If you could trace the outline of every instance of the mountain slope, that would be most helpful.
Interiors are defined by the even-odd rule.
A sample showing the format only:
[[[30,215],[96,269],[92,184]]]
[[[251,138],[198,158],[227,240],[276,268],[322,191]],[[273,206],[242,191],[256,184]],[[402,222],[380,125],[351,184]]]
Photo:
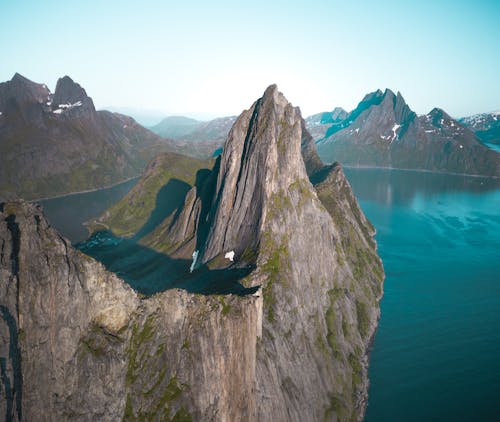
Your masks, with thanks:
[[[236,118],[235,116],[224,117],[211,120],[207,122],[203,122],[181,116],[172,116],[166,118],[157,125],[150,129],[162,137],[174,139],[175,151],[179,153],[197,158],[205,159],[213,157],[215,151],[221,148]]]
[[[198,251],[189,274],[189,261],[180,261],[185,277],[198,274],[209,277],[216,291],[227,275],[245,270],[239,281],[249,288],[236,295],[195,294],[173,289],[142,298],[93,259],[77,251],[49,225],[38,207],[20,201],[0,204],[0,357],[3,363],[0,390],[0,410],[8,420],[202,420],[361,420],[367,403],[367,350],[377,324],[384,271],[376,252],[373,229],[360,210],[340,165],[322,166],[298,109],[293,107],[273,85],[234,124],[224,150],[211,170],[198,170],[193,186],[185,195],[177,210],[157,226],[167,244],[175,235],[180,255]],[[163,189],[150,181],[155,166],[172,165],[167,159],[153,161],[142,181],[142,189]],[[128,216],[141,212],[135,193]],[[151,263],[141,262],[140,272],[143,277]],[[84,249],[92,253],[93,239]]]
[[[163,119],[157,124],[151,128],[152,131],[165,138],[170,138],[175,139],[180,138],[192,132],[203,123],[198,120],[182,116],[170,116]]]
[[[324,161],[338,161],[346,165],[357,166],[374,166],[423,170],[491,176],[500,176],[500,159],[498,154],[483,146],[472,132],[446,114],[443,110],[435,109],[425,116],[417,116],[407,105],[400,93],[396,95],[390,90],[383,92],[379,90],[366,96],[359,104],[344,120],[331,124],[323,138],[317,141],[318,151]]]
[[[496,112],[479,114],[459,119],[459,123],[473,131],[478,138],[485,143],[500,145],[500,111]]]
[[[230,132],[222,153],[211,171],[200,171],[194,186],[187,193],[182,204],[139,242],[173,258],[189,260],[194,253],[193,271],[234,271],[241,268],[251,272],[241,281],[246,287],[262,285],[263,309],[258,329],[259,335],[256,362],[257,420],[359,420],[365,411],[367,388],[367,350],[379,316],[378,304],[382,291],[383,271],[373,238],[374,231],[360,209],[339,165],[323,166],[315,150],[313,139],[306,130],[299,110],[291,105],[274,85],[251,108],[240,115]],[[139,207],[128,207],[130,216],[141,214]],[[126,208],[128,202],[125,198],[116,206]]]
[[[11,81],[0,83],[0,197],[18,196],[30,199],[102,187],[139,175],[147,162],[158,152],[172,149],[171,144],[139,125],[129,117],[104,111],[96,111],[92,100],[81,87],[66,76],[58,80],[55,93],[50,93],[46,86],[32,82],[17,73]]]
[[[0,413],[5,420],[50,420],[103,421],[162,420],[255,420],[255,363],[259,306],[257,296],[227,297],[195,295],[179,290],[170,290],[143,300],[126,284],[96,261],[76,250],[49,225],[38,207],[19,201],[0,205],[0,242],[3,251],[0,257],[0,359],[2,363],[2,375],[0,385]]]

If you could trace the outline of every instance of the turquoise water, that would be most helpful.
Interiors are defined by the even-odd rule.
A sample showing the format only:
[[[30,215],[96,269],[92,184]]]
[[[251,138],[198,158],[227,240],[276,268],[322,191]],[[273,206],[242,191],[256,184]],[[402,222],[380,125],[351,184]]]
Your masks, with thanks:
[[[500,421],[500,183],[483,179],[396,171],[345,169],[348,177],[364,211],[377,229],[377,242],[387,275],[381,307],[382,316],[371,354],[369,376],[371,381],[366,422],[415,421]]]

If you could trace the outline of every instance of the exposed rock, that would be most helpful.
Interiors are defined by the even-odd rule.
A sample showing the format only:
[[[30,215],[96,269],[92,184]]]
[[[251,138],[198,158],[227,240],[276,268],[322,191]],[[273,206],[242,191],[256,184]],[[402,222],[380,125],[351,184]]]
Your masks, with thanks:
[[[182,207],[155,229],[157,242],[148,244],[159,250],[189,258],[195,250],[199,252],[195,267],[206,266],[215,269],[255,266],[254,270],[243,281],[246,286],[262,285],[264,310],[262,325],[263,334],[257,350],[257,395],[259,420],[279,420],[360,419],[364,412],[367,390],[367,349],[379,316],[378,302],[382,293],[383,270],[372,238],[374,230],[361,212],[339,165],[323,167],[317,155],[312,138],[305,129],[299,110],[291,105],[275,86],[270,86],[259,100],[239,117],[230,132],[222,154],[203,184],[199,184],[188,193]],[[234,261],[224,258],[228,252],[234,252]]]
[[[323,137],[317,141],[318,151],[322,159],[327,162],[338,161],[345,165],[356,166],[369,166],[423,170],[491,176],[500,176],[500,155],[481,144],[478,138],[468,129],[439,109],[434,109],[427,115],[418,117],[408,106],[400,93],[395,94],[388,89],[383,93],[379,90],[366,96],[353,111],[341,121],[330,124]]]
[[[12,202],[0,205],[0,359],[2,366],[0,389],[0,413],[7,420],[97,420],[106,421],[147,419],[152,420],[255,420],[256,407],[255,390],[256,346],[262,301],[257,297],[225,297],[194,295],[178,290],[171,290],[141,301],[133,290],[94,260],[73,249],[66,240],[48,225],[39,208],[22,202]]]
[[[292,106],[274,85],[269,87],[262,98],[236,120],[222,153],[211,171],[201,169],[176,211],[168,214],[140,241],[152,240],[155,249],[186,256],[198,250],[197,272],[211,269],[221,276],[240,267],[248,269],[242,284],[262,287],[249,296],[205,296],[172,289],[142,300],[115,276],[106,272],[100,264],[76,251],[47,224],[38,208],[20,202],[3,205],[0,216],[1,274],[1,305],[8,310],[0,324],[0,356],[5,362],[0,411],[14,415],[17,402],[26,420],[36,412],[40,419],[115,420],[285,420],[362,420],[367,401],[367,350],[377,324],[384,272],[372,237],[375,232],[362,213],[339,165],[321,167],[311,136],[305,131],[299,109]],[[140,207],[131,207],[128,214],[132,219]],[[135,238],[144,232],[142,227],[133,228]]]

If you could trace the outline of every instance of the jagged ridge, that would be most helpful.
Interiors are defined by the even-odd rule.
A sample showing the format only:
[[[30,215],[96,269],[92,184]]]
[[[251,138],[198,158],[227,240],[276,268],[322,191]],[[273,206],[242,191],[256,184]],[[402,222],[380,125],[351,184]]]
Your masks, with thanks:
[[[349,166],[369,166],[426,170],[443,172],[493,176],[500,177],[500,156],[480,143],[479,139],[468,129],[439,109],[434,109],[426,116],[417,116],[408,106],[400,93],[395,94],[388,89],[384,92],[379,90],[366,96],[353,111],[342,120],[329,125],[323,137],[317,139],[319,153],[323,160],[330,162],[335,160]]]

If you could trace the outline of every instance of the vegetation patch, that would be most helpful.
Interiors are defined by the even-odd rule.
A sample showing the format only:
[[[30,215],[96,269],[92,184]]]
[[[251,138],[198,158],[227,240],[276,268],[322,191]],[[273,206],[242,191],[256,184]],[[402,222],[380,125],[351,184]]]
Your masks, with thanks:
[[[144,175],[137,184],[125,197],[110,208],[96,222],[107,227],[117,236],[129,237],[135,234],[146,222],[155,208],[158,193],[172,178],[186,183],[191,186],[195,185],[196,173],[203,168],[209,168],[213,162],[171,153],[165,153],[155,158],[148,166]]]
[[[324,417],[324,421],[329,421],[333,419],[333,416],[336,416],[336,420],[341,421],[346,421],[348,413],[347,407],[342,399],[334,395],[330,395],[330,402],[329,407],[325,410]]]
[[[289,253],[286,239],[283,240],[279,246],[275,243],[270,234],[266,233],[263,248],[266,251],[268,258],[265,263],[261,266],[262,270],[267,276],[267,281],[262,287],[263,294],[264,310],[265,308],[269,322],[274,322],[275,319],[274,308],[276,301],[273,288],[275,284],[280,281],[285,286],[287,285],[287,281],[283,274],[289,267]]]
[[[358,329],[363,339],[368,335],[370,325],[368,309],[366,304],[360,300],[356,300],[356,306],[358,325]]]

